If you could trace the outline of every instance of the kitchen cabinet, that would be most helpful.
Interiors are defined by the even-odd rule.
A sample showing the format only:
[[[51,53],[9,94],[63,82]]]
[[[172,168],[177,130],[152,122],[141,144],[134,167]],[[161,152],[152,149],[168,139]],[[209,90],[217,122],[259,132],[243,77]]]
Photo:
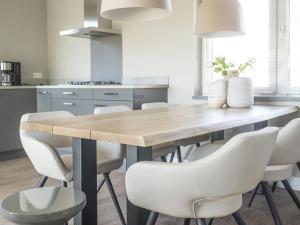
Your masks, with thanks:
[[[19,127],[21,118],[23,114],[37,112],[36,101],[36,89],[20,89],[8,90],[2,89],[4,90],[0,90],[0,122],[1,126],[0,133],[0,152],[4,152],[18,149],[22,148],[20,140],[19,131]]]
[[[40,112],[47,112],[51,111],[51,90],[48,88],[40,88],[36,90],[37,98],[37,111]]]
[[[51,111],[68,111],[76,115],[80,115],[93,114],[94,108],[101,107],[117,106],[122,105],[130,107],[132,109],[141,109],[141,105],[144,103],[155,102],[168,102],[168,88],[92,88],[58,88],[54,87],[49,89],[41,88],[37,89],[38,112]]]
[[[22,147],[19,134],[19,130],[20,122],[22,115],[26,114],[27,113],[33,113],[37,111],[36,93],[34,89],[21,89],[23,90],[19,90],[15,91],[13,96],[14,100],[13,102],[14,106],[14,116],[13,121],[14,119],[13,127],[14,125],[13,129],[15,133],[15,148],[13,149],[18,149],[22,148]]]
[[[13,97],[13,92],[6,90],[0,90],[0,122],[1,126],[0,133],[0,152],[8,151],[9,150],[14,149],[15,145],[15,139],[14,135],[15,135],[13,122],[13,107],[12,103]]]

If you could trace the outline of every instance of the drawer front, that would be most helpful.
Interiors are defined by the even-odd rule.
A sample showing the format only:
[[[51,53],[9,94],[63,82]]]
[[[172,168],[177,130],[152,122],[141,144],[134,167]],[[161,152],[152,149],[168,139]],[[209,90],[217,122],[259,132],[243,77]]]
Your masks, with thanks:
[[[47,112],[51,111],[51,90],[49,89],[42,88],[38,88],[37,91],[37,111],[40,112]]]
[[[127,106],[132,109],[133,109],[133,102],[129,101],[108,101],[94,100],[94,108],[102,107],[117,106]]]
[[[86,100],[58,99],[52,99],[52,110],[55,111],[68,111],[74,114],[75,115],[84,115],[93,114],[93,101],[91,100]]]
[[[97,100],[113,100],[118,101],[122,100],[132,101],[133,99],[133,89],[94,89],[94,99]]]
[[[73,88],[75,89],[69,88],[65,88],[67,89],[52,89],[52,98],[70,99],[93,99],[93,91],[90,89],[79,89]]]

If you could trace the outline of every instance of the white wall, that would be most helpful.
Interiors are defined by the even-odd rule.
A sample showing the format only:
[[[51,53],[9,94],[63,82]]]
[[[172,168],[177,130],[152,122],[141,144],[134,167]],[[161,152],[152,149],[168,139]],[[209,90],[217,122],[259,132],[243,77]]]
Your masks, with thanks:
[[[0,0],[0,60],[19,61],[22,63],[22,77],[25,82],[33,77],[33,72],[41,72],[47,77],[47,40],[46,17],[46,1],[42,0]]]
[[[173,12],[171,16],[164,20],[140,23],[122,23],[123,45],[123,76],[130,77],[145,76],[145,77],[154,76],[169,76],[170,80],[169,99],[170,103],[187,103],[192,102],[192,97],[194,93],[194,75],[193,50],[194,46],[193,41],[194,28],[193,23],[193,0],[173,0]]]
[[[84,4],[83,0],[47,0],[47,16],[48,38],[48,65],[50,82],[62,82],[75,79],[82,80],[89,80],[91,75],[91,60],[90,41],[87,39],[63,37],[60,37],[59,32],[66,29],[82,27],[84,19]]]

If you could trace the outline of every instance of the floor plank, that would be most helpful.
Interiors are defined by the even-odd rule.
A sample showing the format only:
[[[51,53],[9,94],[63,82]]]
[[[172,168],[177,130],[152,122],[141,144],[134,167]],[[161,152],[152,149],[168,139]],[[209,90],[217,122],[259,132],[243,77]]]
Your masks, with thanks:
[[[0,199],[12,193],[33,187],[34,187],[37,182],[39,175],[34,170],[27,158],[21,158],[19,159],[0,162]],[[253,207],[249,208],[245,207],[241,208],[241,213],[248,225],[274,225],[273,221],[263,196],[258,195],[254,202]],[[274,195],[275,201],[276,202],[284,225],[300,225],[300,212],[288,195],[285,190],[278,189]],[[115,210],[106,186],[105,186],[98,196],[98,213],[100,220],[97,224],[101,225],[120,225],[119,219]],[[125,206],[126,202],[124,184],[124,174],[115,171],[112,175],[112,182],[124,213],[125,215]],[[175,225],[183,224],[183,220],[166,216],[160,216],[157,225]],[[236,225],[236,224],[231,217],[216,219],[214,225]],[[0,225],[13,225],[13,224],[0,217]],[[48,186],[59,185],[58,181],[50,180],[47,184]],[[243,198],[247,199],[249,196],[247,195]],[[191,225],[195,224],[194,220]],[[300,193],[296,194],[300,197]]]

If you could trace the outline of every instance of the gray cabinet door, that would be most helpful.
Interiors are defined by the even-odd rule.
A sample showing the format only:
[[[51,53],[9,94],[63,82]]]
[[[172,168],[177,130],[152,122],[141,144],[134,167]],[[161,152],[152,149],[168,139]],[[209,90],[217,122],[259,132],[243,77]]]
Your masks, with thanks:
[[[93,114],[93,100],[89,100],[67,99],[52,99],[52,111],[67,111],[72,113],[75,115],[84,115]]]
[[[26,114],[27,113],[35,113],[37,110],[37,102],[36,100],[37,98],[35,89],[19,89],[14,91],[13,98],[14,109],[13,118],[14,123],[13,124],[13,128],[15,141],[15,145],[13,149],[18,149],[22,148],[22,147],[19,134],[19,130],[20,122],[22,115]]]
[[[13,123],[14,123],[13,118],[13,94],[14,93],[9,90],[0,90],[0,122],[1,126],[0,131],[0,152],[3,152],[8,151],[14,149],[15,145],[15,133],[13,129],[14,128]]]
[[[37,111],[40,112],[47,112],[51,111],[51,91],[50,89],[42,88],[38,88],[36,92],[37,94]]]

